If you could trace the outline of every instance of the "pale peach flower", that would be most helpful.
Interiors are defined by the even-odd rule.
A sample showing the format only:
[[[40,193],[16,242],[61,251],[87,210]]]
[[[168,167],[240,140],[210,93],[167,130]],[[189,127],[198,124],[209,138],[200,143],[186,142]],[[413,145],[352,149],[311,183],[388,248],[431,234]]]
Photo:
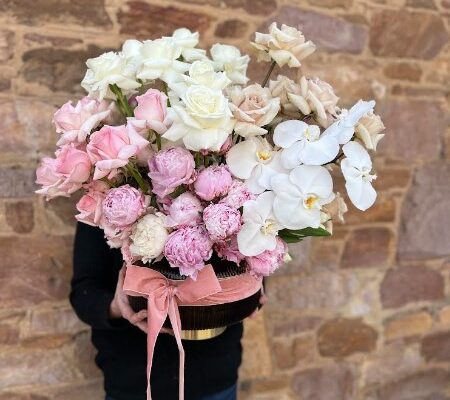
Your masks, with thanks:
[[[315,51],[316,47],[311,41],[306,41],[304,35],[298,29],[282,24],[280,30],[277,26],[277,22],[274,22],[270,25],[268,34],[256,32],[255,37],[255,42],[251,42],[252,46],[258,50],[258,59],[266,61],[275,61],[281,67],[287,64],[290,67],[301,67],[300,61],[307,57]]]
[[[367,149],[376,151],[377,143],[386,135],[381,133],[385,128],[380,116],[373,113],[370,113],[360,119],[358,124],[355,129],[356,137],[361,140]]]
[[[288,93],[288,98],[304,115],[315,114],[316,117],[319,124],[324,127],[328,127],[332,123],[332,118],[336,113],[336,107],[339,99],[335,94],[331,85],[317,78],[312,79],[304,77],[302,77],[300,81],[300,93]]]
[[[281,110],[283,114],[289,116],[294,117],[298,117],[300,113],[298,108],[293,104],[289,98],[289,94],[301,94],[301,89],[300,85],[296,83],[291,79],[283,75],[278,75],[276,80],[271,80],[269,83],[269,88],[273,97],[278,97],[280,100]]]
[[[242,88],[239,86],[235,86],[229,89],[228,93],[230,100],[230,108],[236,120],[235,128],[235,132],[241,136],[248,137],[267,134],[268,130],[262,128],[272,121],[280,110],[280,99],[276,97],[272,97],[270,89],[261,87],[258,83]]]

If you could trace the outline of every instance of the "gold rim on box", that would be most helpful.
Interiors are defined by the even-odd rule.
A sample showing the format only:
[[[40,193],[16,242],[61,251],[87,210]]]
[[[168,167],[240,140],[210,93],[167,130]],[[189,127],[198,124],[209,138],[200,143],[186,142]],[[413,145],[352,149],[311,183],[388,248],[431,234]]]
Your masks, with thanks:
[[[191,340],[200,340],[209,339],[219,335],[224,332],[227,326],[240,322],[249,316],[260,307],[260,302],[261,290],[248,297],[234,302],[221,304],[204,306],[186,306],[180,305],[179,308],[182,330],[182,339]],[[213,267],[219,281],[228,278],[246,273],[246,268],[242,266],[215,257],[209,261]],[[183,280],[187,277],[181,276],[177,268],[171,268],[166,260],[149,265],[140,264],[143,267],[151,268],[161,273],[169,280]],[[147,308],[147,299],[143,297],[137,297],[129,296],[130,307],[136,312]],[[168,317],[164,324],[164,328],[172,328]]]

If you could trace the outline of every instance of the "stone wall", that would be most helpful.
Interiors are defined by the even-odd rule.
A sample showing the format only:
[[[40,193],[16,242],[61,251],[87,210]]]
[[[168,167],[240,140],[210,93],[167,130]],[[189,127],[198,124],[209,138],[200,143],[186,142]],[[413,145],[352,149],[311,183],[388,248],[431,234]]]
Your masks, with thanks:
[[[377,162],[379,201],[368,213],[349,211],[346,225],[336,227],[332,239],[307,241],[293,249],[294,261],[268,280],[270,303],[258,317],[246,324],[245,361],[241,371],[241,400],[407,400],[449,400],[450,396],[450,134],[448,127],[450,50],[449,46],[450,0],[206,0],[171,1],[113,0],[0,0],[0,400],[101,399],[101,378],[93,363],[88,329],[76,319],[67,301],[73,228],[73,203],[63,199],[47,204],[34,195],[34,169],[40,156],[53,151],[55,136],[50,120],[55,107],[82,94],[79,84],[83,74],[85,59],[117,46],[128,37],[150,38],[167,33],[182,25],[201,32],[203,46],[218,41],[235,44],[246,52],[252,31],[263,28],[272,20],[303,26],[305,34],[319,45],[320,50],[305,62],[305,70],[333,83],[346,105],[362,97],[377,99],[387,127],[387,137],[381,145]],[[253,65],[251,76],[260,80],[266,66]]]

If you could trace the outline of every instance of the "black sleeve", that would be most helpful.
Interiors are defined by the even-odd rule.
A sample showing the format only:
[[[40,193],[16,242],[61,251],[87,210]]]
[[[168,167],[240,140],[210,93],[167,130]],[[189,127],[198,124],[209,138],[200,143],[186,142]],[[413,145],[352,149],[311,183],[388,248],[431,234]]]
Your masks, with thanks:
[[[111,320],[109,316],[109,311],[111,302],[114,296],[114,288],[110,283],[113,265],[113,260],[112,253],[104,238],[102,230],[82,223],[78,223],[75,237],[73,261],[73,277],[71,283],[70,301],[76,313],[81,320],[96,329],[110,329],[122,327],[124,320]]]

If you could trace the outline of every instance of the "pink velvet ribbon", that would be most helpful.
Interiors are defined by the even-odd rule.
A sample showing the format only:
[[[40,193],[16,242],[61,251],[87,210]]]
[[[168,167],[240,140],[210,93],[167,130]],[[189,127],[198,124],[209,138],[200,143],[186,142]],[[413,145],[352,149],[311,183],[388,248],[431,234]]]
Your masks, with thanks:
[[[224,279],[219,282],[211,265],[208,265],[199,272],[195,281],[190,278],[180,281],[170,280],[160,273],[150,268],[131,266],[127,266],[123,289],[126,294],[132,296],[146,297],[148,301],[148,313],[147,322],[148,326],[147,341],[147,350],[148,354],[147,369],[148,384],[147,389],[147,399],[151,400],[150,376],[155,345],[157,337],[160,332],[167,317],[169,317],[180,354],[179,387],[179,400],[184,400],[184,374],[185,354],[181,339],[181,330],[182,330],[178,305],[208,305],[221,304],[236,301],[250,296],[258,291],[261,286],[262,279],[253,277],[248,273]]]

